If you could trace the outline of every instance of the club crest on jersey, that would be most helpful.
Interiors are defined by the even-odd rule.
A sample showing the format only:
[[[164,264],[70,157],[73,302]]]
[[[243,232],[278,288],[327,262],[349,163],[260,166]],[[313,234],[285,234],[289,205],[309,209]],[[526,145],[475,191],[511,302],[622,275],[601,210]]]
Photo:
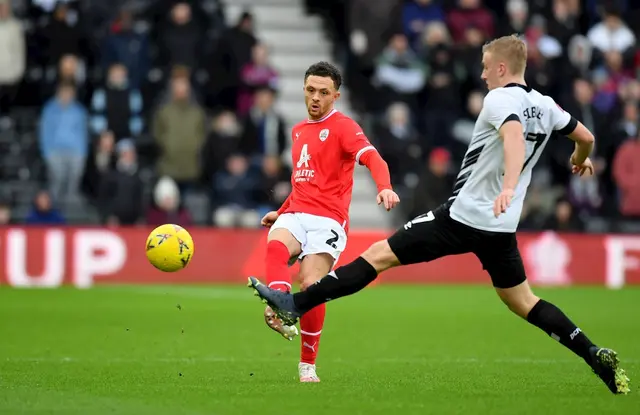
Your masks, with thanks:
[[[328,138],[329,134],[329,130],[328,129],[324,129],[320,131],[319,135],[319,139],[323,142]]]

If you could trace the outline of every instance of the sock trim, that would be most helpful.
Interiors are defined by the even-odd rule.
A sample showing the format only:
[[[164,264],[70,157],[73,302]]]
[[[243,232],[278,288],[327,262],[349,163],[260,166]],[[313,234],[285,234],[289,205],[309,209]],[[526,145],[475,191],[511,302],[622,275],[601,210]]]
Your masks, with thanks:
[[[283,281],[273,281],[268,284],[269,289],[270,288],[274,285],[284,285],[288,287],[290,290],[292,287],[292,286],[289,282]]]
[[[317,332],[309,332],[302,330],[300,330],[300,333],[305,335],[312,336],[319,336],[322,332],[322,330],[321,330]]]

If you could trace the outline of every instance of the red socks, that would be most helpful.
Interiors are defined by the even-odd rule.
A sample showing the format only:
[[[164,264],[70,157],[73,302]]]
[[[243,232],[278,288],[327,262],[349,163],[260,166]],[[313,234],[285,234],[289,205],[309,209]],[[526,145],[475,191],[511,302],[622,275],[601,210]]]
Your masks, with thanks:
[[[304,363],[315,364],[318,351],[320,338],[325,318],[326,306],[325,304],[321,304],[303,315],[300,322],[301,342],[301,359],[300,361]]]
[[[267,243],[266,268],[266,281],[269,287],[278,290],[290,292],[292,289],[290,276],[288,266],[290,255],[287,246],[280,241],[274,240]],[[325,304],[321,304],[303,315],[300,322],[301,340],[301,357],[300,361],[304,363],[315,364],[319,346],[320,337],[324,322],[326,309]]]
[[[288,262],[290,258],[290,254],[286,245],[281,242],[276,240],[268,241],[267,247],[266,264],[266,281],[269,287],[278,290],[290,292],[291,290],[291,279],[288,268]]]

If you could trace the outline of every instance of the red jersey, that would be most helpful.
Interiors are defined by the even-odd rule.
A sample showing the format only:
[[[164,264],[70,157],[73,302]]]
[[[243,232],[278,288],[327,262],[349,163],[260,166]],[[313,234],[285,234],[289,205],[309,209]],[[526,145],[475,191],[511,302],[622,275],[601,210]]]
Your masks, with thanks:
[[[350,118],[334,109],[320,120],[306,120],[294,126],[292,130],[292,156],[293,166],[291,195],[278,213],[302,212],[334,219],[344,227],[348,224],[349,208],[351,201],[355,163],[365,154],[377,150],[371,144],[358,124]],[[390,183],[383,186],[390,188]]]

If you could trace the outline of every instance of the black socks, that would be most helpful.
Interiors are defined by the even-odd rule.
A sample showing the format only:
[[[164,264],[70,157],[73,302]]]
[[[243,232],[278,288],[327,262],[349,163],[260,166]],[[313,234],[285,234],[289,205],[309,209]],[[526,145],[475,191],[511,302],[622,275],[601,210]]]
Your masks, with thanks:
[[[331,300],[353,294],[365,288],[368,284],[376,279],[377,275],[376,269],[362,257],[359,257],[352,262],[337,269],[303,291],[292,295],[296,308],[302,312],[305,312],[321,304]]]
[[[553,338],[582,358],[590,365],[590,359],[589,348],[595,346],[577,326],[556,306],[541,299],[531,310],[527,317],[528,322],[536,326],[544,331]]]

